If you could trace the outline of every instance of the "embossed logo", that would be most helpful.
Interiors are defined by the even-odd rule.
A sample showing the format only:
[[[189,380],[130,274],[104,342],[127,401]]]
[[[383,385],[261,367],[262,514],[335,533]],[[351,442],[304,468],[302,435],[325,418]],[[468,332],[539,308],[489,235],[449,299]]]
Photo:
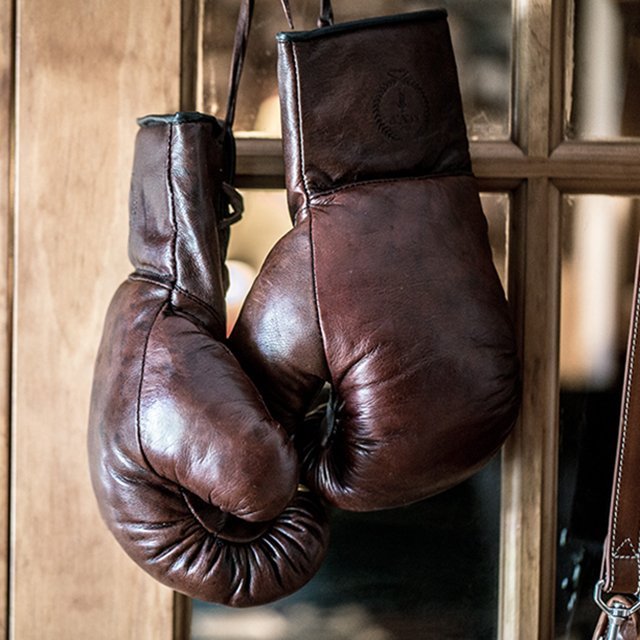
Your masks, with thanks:
[[[397,142],[406,141],[424,134],[429,117],[429,107],[427,99],[420,85],[411,76],[408,71],[396,69],[387,73],[387,80],[383,83],[374,100],[374,117],[379,130],[387,139]]]

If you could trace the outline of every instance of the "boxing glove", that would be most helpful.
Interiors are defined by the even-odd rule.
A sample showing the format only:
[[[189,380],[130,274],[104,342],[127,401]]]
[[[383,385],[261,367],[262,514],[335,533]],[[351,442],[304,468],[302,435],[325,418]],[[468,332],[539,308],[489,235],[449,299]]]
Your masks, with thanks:
[[[498,449],[516,420],[519,403],[519,370],[511,315],[494,265],[476,183],[472,173],[454,59],[445,11],[435,10],[328,26],[308,32],[278,34],[278,67],[288,205],[294,226],[273,248],[249,294],[232,335],[232,349],[259,388],[273,414],[296,439],[308,485],[335,506],[352,510],[387,508],[414,502],[458,483],[480,468]],[[324,383],[331,385],[331,399],[325,412],[306,417]]]
[[[236,606],[257,605],[287,595],[302,586],[317,571],[326,548],[327,524],[322,507],[310,494],[298,491],[299,462],[289,434],[271,418],[257,390],[225,345],[225,266],[230,187],[223,182],[230,174],[232,135],[213,117],[179,112],[173,116],[143,118],[137,138],[131,188],[129,254],[136,271],[118,288],[109,308],[95,368],[89,423],[89,461],[94,490],[104,520],[125,551],[150,574],[173,589],[199,599]]]

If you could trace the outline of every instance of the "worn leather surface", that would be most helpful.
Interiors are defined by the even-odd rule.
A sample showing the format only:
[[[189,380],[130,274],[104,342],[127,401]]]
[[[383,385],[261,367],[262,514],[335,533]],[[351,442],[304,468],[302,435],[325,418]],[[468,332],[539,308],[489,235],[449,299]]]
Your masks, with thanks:
[[[621,625],[616,636],[615,640],[639,640],[640,636],[639,631],[640,627],[638,615],[634,614]],[[608,616],[603,612],[599,619],[593,636],[593,640],[603,640],[607,637],[606,635],[608,627]],[[632,607],[632,602],[621,596],[614,596],[607,604],[611,607],[615,601],[622,603],[627,608]]]
[[[323,508],[310,493],[297,491],[300,464],[290,436],[269,414],[256,389],[225,345],[225,309],[224,305],[226,234],[219,229],[225,214],[221,183],[226,173],[223,130],[214,118],[147,119],[138,133],[131,190],[129,254],[136,271],[118,289],[109,307],[96,363],[89,423],[89,459],[93,485],[103,518],[123,549],[145,570],[171,588],[197,598],[237,606],[256,605],[294,592],[314,575],[324,556],[328,532]]]
[[[303,457],[306,482],[334,505],[353,510],[388,508],[416,501],[458,483],[482,466],[498,449],[514,424],[519,408],[519,372],[514,333],[506,300],[492,261],[487,230],[471,168],[454,61],[445,12],[434,11],[279,35],[279,75],[288,198],[294,228],[273,248],[248,298],[232,336],[232,348],[257,384],[274,416],[292,433]],[[303,420],[324,383],[332,384],[332,402],[320,418]]]

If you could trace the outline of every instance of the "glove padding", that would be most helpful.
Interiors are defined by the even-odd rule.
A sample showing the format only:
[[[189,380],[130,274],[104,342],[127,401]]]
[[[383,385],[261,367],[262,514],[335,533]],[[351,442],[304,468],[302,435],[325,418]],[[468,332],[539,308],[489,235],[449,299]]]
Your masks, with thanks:
[[[171,588],[198,599],[236,606],[258,605],[288,595],[306,583],[318,569],[325,553],[328,531],[324,511],[312,494],[297,491],[299,471],[298,456],[286,431],[271,418],[256,389],[225,345],[226,230],[224,212],[228,210],[223,180],[229,176],[232,139],[214,118],[195,114],[143,118],[137,140],[132,182],[129,251],[135,271],[119,288],[108,311],[95,370],[89,428],[89,452],[92,480],[103,518],[122,547],[146,571]]]
[[[514,333],[505,296],[493,264],[485,220],[471,166],[452,49],[444,11],[430,11],[279,35],[279,75],[288,198],[294,227],[271,251],[246,301],[231,338],[233,350],[262,393],[271,412],[295,437],[308,485],[334,505],[353,510],[389,508],[417,501],[462,481],[489,460],[507,436],[518,414],[519,378]],[[304,419],[324,382],[332,385],[332,398],[321,419]]]

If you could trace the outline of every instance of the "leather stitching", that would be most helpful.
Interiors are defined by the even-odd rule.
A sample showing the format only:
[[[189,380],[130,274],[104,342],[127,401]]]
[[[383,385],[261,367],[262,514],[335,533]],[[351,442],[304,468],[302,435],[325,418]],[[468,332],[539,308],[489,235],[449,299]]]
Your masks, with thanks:
[[[329,374],[329,378],[332,378],[331,371],[326,354],[328,353],[320,316],[320,306],[318,292],[313,226],[314,215],[309,209],[310,191],[305,171],[304,156],[304,136],[302,128],[301,102],[300,99],[300,81],[298,63],[295,46],[290,45],[294,66],[296,81],[296,100],[298,121],[296,128],[298,133],[300,162],[299,170],[302,177],[305,202],[304,206],[307,211],[307,215],[309,230],[309,238],[313,293],[315,305],[315,317],[323,353]]]
[[[177,217],[175,213],[175,201],[172,181],[171,176],[172,162],[171,162],[173,138],[173,126],[169,126],[167,136],[168,140],[166,162],[166,178],[167,190],[169,197],[169,206],[170,218],[173,229],[173,234],[171,244],[172,276],[177,280],[177,263],[176,259],[177,241],[178,228],[177,223]]]
[[[138,273],[134,273],[129,276],[127,280],[134,281],[139,281],[148,283],[171,291],[173,287],[169,284],[155,279],[154,278],[145,276]]]
[[[145,373],[148,348],[150,337],[157,321],[166,305],[166,300],[159,307],[151,323],[145,339],[141,361],[140,376],[138,386],[136,408],[136,434],[139,448],[144,462],[151,471],[157,476],[162,478],[162,476],[158,473],[150,462],[145,452],[142,440],[141,427],[141,399]]]
[[[434,179],[461,177],[475,178],[474,172],[460,172],[448,173],[431,173],[418,176],[410,176],[390,178],[365,180],[360,181],[313,193],[310,197],[314,199],[335,194],[351,189],[363,186],[397,183],[409,181],[424,181]]]
[[[172,288],[191,300],[195,302],[203,307],[216,318],[220,320],[220,315],[214,308],[204,301],[199,297],[192,294],[190,292],[176,284]]]
[[[158,476],[161,477],[151,464],[144,450],[141,431],[141,399],[145,373],[148,348],[151,334],[160,315],[169,300],[169,295],[166,300],[160,305],[151,323],[145,339],[141,361],[140,377],[137,394],[136,413],[136,432],[138,443],[143,460],[150,470]],[[174,230],[174,234],[172,240],[172,263],[174,278],[175,276],[175,250],[177,229],[175,222],[174,199],[170,177],[171,167],[172,137],[173,126],[167,127],[167,152],[165,166],[166,176],[165,176],[168,188],[170,216]],[[168,286],[155,282],[154,284],[161,286],[171,292]]]
[[[178,292],[201,306],[219,320],[221,315],[206,302],[178,284],[179,275],[178,272],[177,247],[179,229],[178,218],[175,209],[175,196],[172,179],[172,168],[173,132],[174,124],[168,127],[168,138],[166,164],[166,177],[167,191],[169,195],[169,204],[170,218],[173,229],[173,235],[171,241],[171,251],[172,275],[174,280],[172,283],[171,292]]]
[[[629,560],[633,559],[638,560],[639,555],[637,547],[633,545],[633,544],[630,538],[626,538],[613,552],[613,557],[619,560]],[[634,553],[631,555],[624,555],[621,553],[625,547],[629,547],[629,550]]]
[[[310,195],[310,190],[306,174],[305,159],[305,145],[304,136],[302,128],[301,100],[299,65],[295,47],[290,44],[290,49],[293,63],[296,85],[296,95],[295,97],[297,116],[296,128],[298,136],[299,150],[299,170],[303,185],[304,201],[304,206],[308,211]]]
[[[621,440],[620,445],[620,463],[618,467],[615,482],[615,497],[612,521],[612,537],[610,547],[610,552],[611,582],[615,583],[615,570],[616,550],[613,549],[616,542],[619,512],[620,506],[620,489],[624,467],[631,395],[631,391],[633,382],[635,354],[636,350],[638,326],[640,311],[640,304],[638,304],[638,289],[636,289],[635,296],[633,326],[630,347],[628,373],[628,382],[625,390]],[[640,560],[636,554],[636,562],[638,562],[638,583],[636,592],[640,586]]]
[[[187,290],[180,286],[174,283],[168,283],[154,278],[153,275],[148,276],[138,271],[129,275],[128,280],[146,282],[159,287],[166,289],[171,292],[177,291],[186,297],[200,305],[210,312],[214,317],[218,318],[219,314],[216,309],[204,301],[199,297],[192,294]]]

